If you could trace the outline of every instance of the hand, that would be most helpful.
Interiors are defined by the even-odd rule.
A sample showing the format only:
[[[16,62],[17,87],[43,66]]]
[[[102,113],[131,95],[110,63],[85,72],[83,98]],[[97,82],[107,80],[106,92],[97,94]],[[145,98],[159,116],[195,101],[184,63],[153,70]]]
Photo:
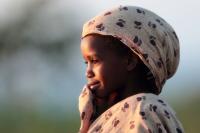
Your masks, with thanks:
[[[81,120],[81,122],[80,133],[86,133],[88,130],[91,123],[91,119],[94,112],[93,100],[93,96],[91,90],[90,90],[88,85],[85,85],[83,88],[83,89],[79,97],[79,109]]]

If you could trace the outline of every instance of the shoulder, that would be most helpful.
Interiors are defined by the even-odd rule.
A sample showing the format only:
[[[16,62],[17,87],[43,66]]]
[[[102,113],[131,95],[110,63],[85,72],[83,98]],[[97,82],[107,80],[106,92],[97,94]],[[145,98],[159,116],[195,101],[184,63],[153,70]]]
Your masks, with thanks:
[[[151,115],[150,118],[153,114],[156,115],[160,118],[160,117],[164,117],[163,116],[168,118],[175,115],[175,113],[168,103],[160,97],[157,95],[149,93],[142,93],[135,95],[128,98],[123,102],[130,104],[131,109],[134,114],[137,113],[143,117],[145,117],[147,115]]]
[[[177,122],[172,112],[167,109],[169,105],[156,95],[152,94],[141,93],[141,94],[134,95],[127,98],[121,101],[103,113],[99,118],[94,121],[90,127],[90,131],[92,132],[100,129],[104,132],[128,132],[126,133],[133,132],[144,132],[151,131],[156,133],[162,131],[160,130],[165,131],[174,132],[176,131],[176,127],[179,127],[176,122]],[[177,128],[177,129],[181,129],[182,128]]]
[[[145,108],[149,106],[155,105],[163,107],[168,107],[168,106],[170,107],[168,103],[160,97],[157,95],[150,93],[141,93],[131,96],[124,100],[125,101],[127,101],[131,103],[136,103],[137,106],[140,106]]]
[[[160,97],[157,95],[150,93],[140,93],[135,95],[134,95],[127,98],[122,101],[123,102],[128,102],[133,106],[139,106],[141,108],[145,108],[149,107],[153,105],[155,105],[163,107],[167,107],[170,105]]]
[[[130,106],[132,107],[131,110],[132,117],[136,120],[137,120],[138,127],[142,127],[147,129],[146,130],[156,131],[160,132],[158,131],[176,132],[184,131],[181,124],[177,118],[175,113],[173,109],[171,108],[169,104],[160,97],[158,95],[142,93],[143,94],[138,94],[128,98],[129,103],[133,105]]]

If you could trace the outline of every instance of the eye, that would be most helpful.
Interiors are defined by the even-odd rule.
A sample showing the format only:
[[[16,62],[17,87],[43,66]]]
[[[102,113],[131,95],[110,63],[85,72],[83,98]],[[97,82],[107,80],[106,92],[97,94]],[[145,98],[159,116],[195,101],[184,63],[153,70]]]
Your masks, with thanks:
[[[99,59],[93,58],[95,59],[92,59],[84,60],[84,64],[88,65],[89,64],[95,64],[99,63]]]
[[[92,61],[91,59],[91,63],[95,64],[99,62],[97,59],[93,59]]]
[[[85,64],[88,64],[88,61],[84,61]]]

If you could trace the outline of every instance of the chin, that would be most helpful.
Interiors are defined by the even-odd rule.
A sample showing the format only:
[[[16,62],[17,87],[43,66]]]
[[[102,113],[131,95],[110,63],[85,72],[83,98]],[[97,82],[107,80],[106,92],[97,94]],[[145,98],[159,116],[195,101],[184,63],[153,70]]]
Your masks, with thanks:
[[[108,95],[108,94],[104,92],[106,91],[99,90],[95,90],[94,93],[95,97],[98,98],[102,99],[107,97]]]
[[[106,96],[104,95],[103,94],[98,92],[99,91],[95,91],[94,94],[95,97],[98,98],[104,98]]]

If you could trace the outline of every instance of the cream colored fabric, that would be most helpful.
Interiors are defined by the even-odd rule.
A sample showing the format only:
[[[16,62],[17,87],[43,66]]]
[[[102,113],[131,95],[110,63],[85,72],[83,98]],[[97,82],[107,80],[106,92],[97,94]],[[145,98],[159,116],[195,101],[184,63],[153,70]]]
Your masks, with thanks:
[[[180,124],[175,115],[174,111],[170,108],[168,104],[161,99],[156,95],[152,94],[146,94],[142,93],[144,94],[139,94],[129,97],[126,99],[118,103],[109,109],[105,112],[90,126],[90,131],[89,129],[88,133],[122,133],[146,133],[144,132],[151,133],[179,133],[183,131],[183,130]]]
[[[90,121],[92,117],[93,112],[94,114],[94,109],[93,102],[92,104],[93,98],[92,93],[86,85],[83,88],[83,89],[79,97],[79,108],[80,116],[81,120],[80,133],[86,133],[88,130],[91,123]]]
[[[83,113],[84,111],[84,117],[82,116],[80,133],[137,133],[183,133],[184,131],[181,124],[177,118],[174,112],[168,104],[163,100],[154,94],[148,94],[143,93],[131,96],[125,99],[114,105],[102,114],[90,125],[84,125],[89,123],[90,117],[91,112],[93,107],[92,102],[88,99],[93,99],[90,90],[85,86],[79,98],[79,111]]]

